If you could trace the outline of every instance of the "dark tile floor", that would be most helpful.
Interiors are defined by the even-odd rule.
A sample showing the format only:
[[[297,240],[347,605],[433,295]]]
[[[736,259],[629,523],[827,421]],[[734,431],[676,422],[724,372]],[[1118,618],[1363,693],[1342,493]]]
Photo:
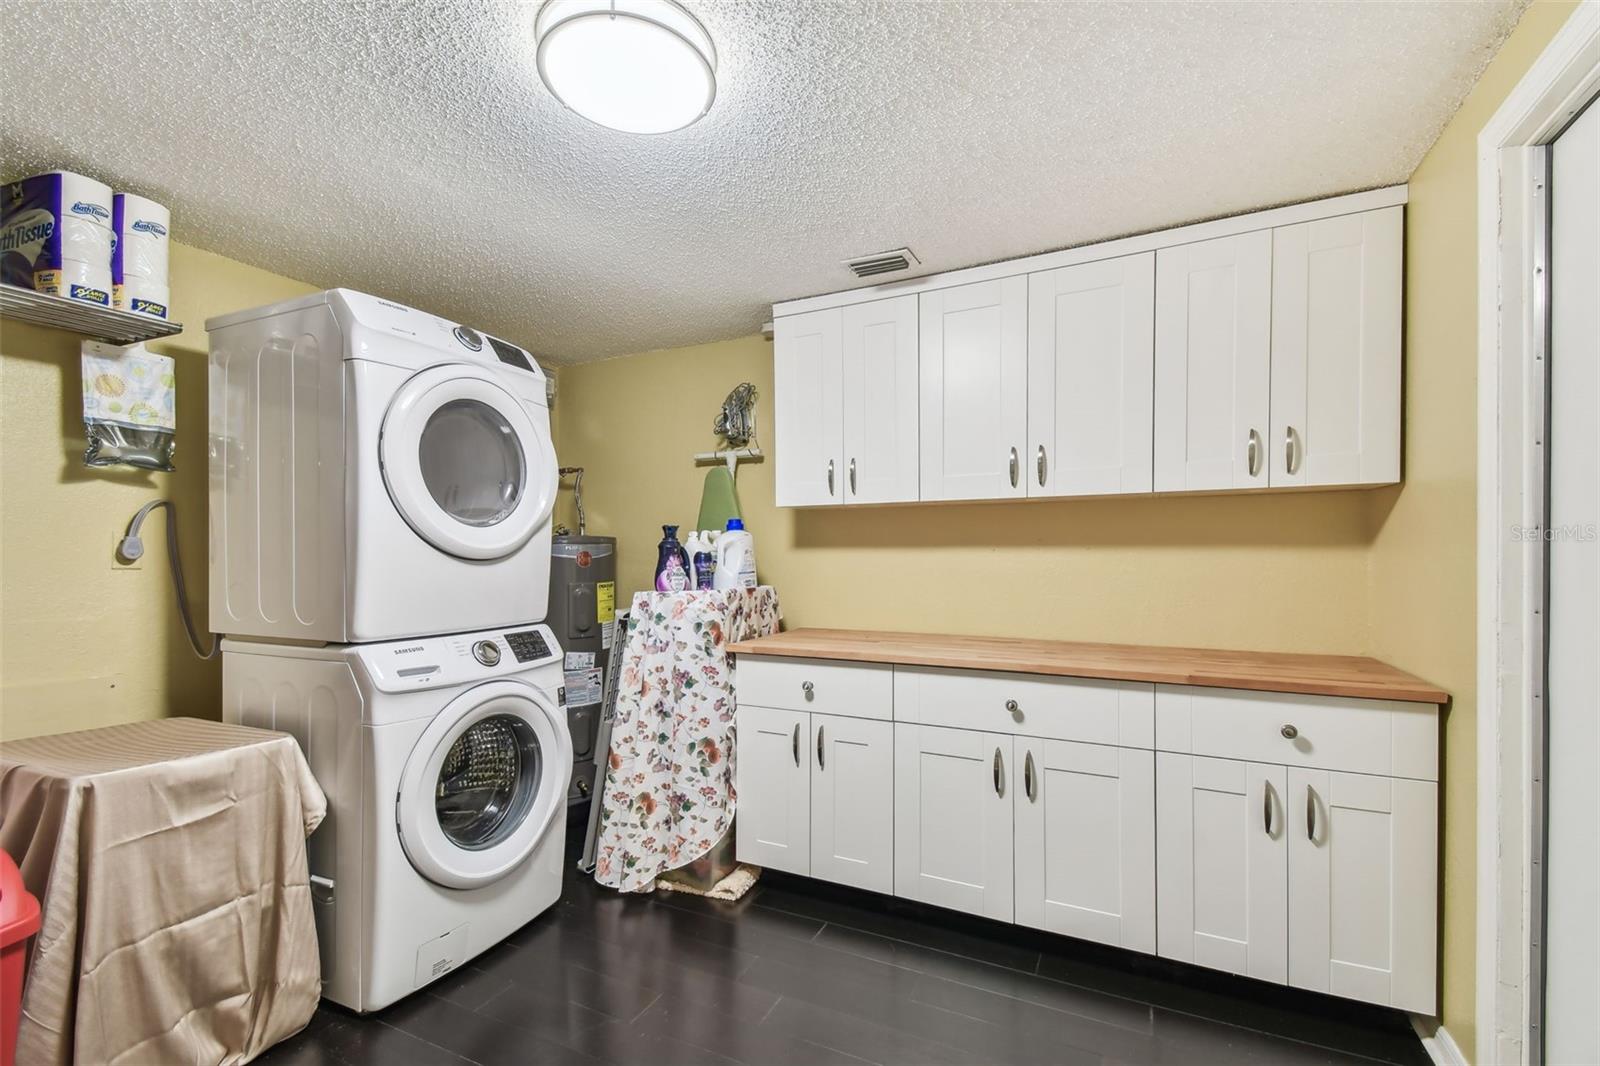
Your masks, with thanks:
[[[561,903],[504,943],[411,998],[364,1018],[325,1003],[306,1030],[258,1060],[271,1065],[384,1064],[728,1063],[768,1066],[815,1064],[1343,1063],[1376,1061],[1424,1065],[1429,1061],[1403,1016],[796,878],[767,873],[747,897],[733,905],[676,894],[624,898],[571,870]]]

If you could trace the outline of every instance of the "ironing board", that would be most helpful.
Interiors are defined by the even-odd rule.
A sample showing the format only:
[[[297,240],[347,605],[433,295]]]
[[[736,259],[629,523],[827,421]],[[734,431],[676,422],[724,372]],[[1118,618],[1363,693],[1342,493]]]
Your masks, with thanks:
[[[594,796],[601,808],[593,874],[599,883],[626,892],[649,891],[659,874],[690,864],[710,851],[725,836],[734,818],[735,710],[734,678],[726,649],[731,642],[777,633],[781,617],[775,588],[764,586],[752,589],[636,593],[629,612],[603,787]]]

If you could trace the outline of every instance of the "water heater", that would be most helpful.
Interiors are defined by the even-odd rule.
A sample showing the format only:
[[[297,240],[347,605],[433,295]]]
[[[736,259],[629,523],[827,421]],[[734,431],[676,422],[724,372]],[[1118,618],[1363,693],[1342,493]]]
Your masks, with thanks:
[[[549,608],[546,620],[565,652],[564,677],[568,723],[573,744],[574,764],[569,786],[568,805],[586,802],[595,772],[595,747],[602,707],[603,680],[615,638],[616,543],[613,537],[561,534],[553,536]]]

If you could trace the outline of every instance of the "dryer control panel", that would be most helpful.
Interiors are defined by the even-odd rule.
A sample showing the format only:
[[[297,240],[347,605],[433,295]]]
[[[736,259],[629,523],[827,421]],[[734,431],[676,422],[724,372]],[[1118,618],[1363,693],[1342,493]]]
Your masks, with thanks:
[[[550,628],[542,624],[479,632],[378,643],[352,648],[379,689],[388,692],[467,683],[520,674],[552,665],[559,671],[561,650]]]

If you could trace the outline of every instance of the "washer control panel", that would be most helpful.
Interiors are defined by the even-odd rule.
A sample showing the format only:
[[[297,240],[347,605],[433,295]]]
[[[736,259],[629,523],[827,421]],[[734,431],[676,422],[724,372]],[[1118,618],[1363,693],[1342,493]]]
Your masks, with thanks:
[[[559,662],[562,650],[548,626],[538,625],[507,631],[502,630],[395,641],[360,646],[355,652],[382,691],[399,691],[479,681],[525,672],[531,668]]]

